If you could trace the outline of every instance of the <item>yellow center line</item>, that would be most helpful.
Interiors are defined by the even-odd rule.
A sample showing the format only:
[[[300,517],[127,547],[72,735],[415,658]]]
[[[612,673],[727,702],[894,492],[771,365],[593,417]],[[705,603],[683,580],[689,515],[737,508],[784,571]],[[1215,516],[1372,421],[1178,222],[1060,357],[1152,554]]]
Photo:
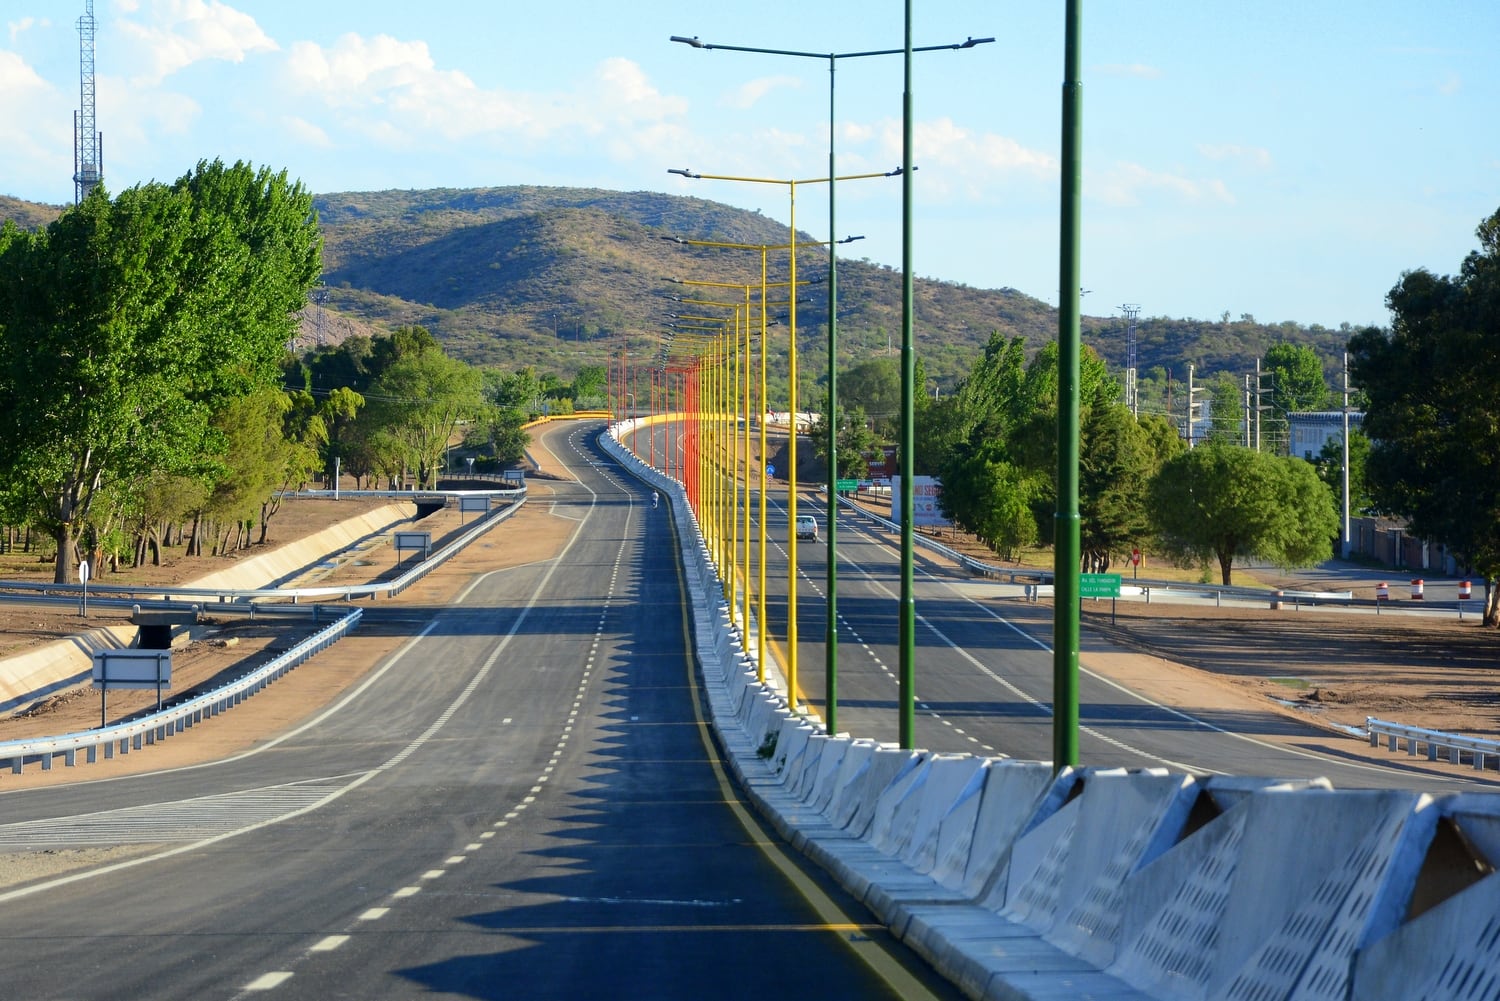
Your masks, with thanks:
[[[679,586],[687,680],[692,694],[693,711],[705,752],[724,800],[753,843],[814,910],[821,922],[812,929],[839,934],[841,941],[904,1001],[938,1001],[937,997],[884,947],[880,939],[860,933],[871,926],[855,921],[788,857],[781,842],[770,838],[738,795],[724,770],[702,712],[692,655],[693,646],[688,628],[687,590],[680,556],[674,546],[674,560]]]

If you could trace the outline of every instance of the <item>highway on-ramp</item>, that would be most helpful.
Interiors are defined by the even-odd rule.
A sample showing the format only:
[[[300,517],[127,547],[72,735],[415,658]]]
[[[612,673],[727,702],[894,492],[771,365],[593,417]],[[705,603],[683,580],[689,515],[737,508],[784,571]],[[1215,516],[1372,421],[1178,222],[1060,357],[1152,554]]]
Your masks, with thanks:
[[[685,641],[687,624],[668,512],[651,509],[646,489],[619,475],[591,442],[596,425],[550,431],[552,450],[578,479],[555,482],[554,511],[578,525],[558,558],[478,577],[455,604],[413,627],[410,640],[312,721],[231,760],[191,768],[0,794],[0,854],[77,853],[89,863],[65,873],[0,885],[0,949],[4,996],[28,1001],[135,998],[755,998],[811,995],[827,998],[957,997],[825,878],[780,846],[748,815],[713,754]]]

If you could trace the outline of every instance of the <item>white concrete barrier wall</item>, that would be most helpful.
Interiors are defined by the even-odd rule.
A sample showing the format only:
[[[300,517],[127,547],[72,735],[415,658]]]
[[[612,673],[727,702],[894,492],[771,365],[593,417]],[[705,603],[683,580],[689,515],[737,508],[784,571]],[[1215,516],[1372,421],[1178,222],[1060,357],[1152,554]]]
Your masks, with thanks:
[[[1391,791],[1333,790],[1325,781],[1289,782],[1250,777],[1196,777],[1158,770],[1064,769],[1054,776],[1050,764],[909,751],[824,733],[789,712],[776,690],[748,682],[739,638],[720,611],[722,592],[697,540],[683,539],[684,560],[701,563],[702,586],[691,589],[694,618],[715,633],[700,643],[705,679],[725,746],[756,748],[774,732],[773,754],[741,753],[731,762],[749,795],[783,833],[860,895],[895,933],[975,998],[1349,999],[1446,998],[1496,1001],[1500,988],[1500,795],[1431,796]],[[612,451],[638,475],[672,497],[680,525],[695,529],[680,489],[614,445]]]

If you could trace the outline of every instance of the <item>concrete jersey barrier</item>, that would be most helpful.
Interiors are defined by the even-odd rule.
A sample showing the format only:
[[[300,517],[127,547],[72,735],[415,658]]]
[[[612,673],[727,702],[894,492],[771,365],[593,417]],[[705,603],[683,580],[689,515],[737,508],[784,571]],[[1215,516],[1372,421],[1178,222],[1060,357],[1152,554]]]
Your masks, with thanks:
[[[755,683],[754,663],[722,613],[722,592],[680,485],[640,462],[606,432],[603,446],[624,468],[666,496],[674,508],[700,666],[716,730],[742,789],[784,838],[826,867],[900,938],[972,998],[1279,999],[1495,998],[1500,969],[1500,795],[1335,790],[1324,780],[1188,775],[1163,770],[1063,769],[1054,775],[1051,764],[901,750],[845,736],[830,736],[787,707],[783,688]]]

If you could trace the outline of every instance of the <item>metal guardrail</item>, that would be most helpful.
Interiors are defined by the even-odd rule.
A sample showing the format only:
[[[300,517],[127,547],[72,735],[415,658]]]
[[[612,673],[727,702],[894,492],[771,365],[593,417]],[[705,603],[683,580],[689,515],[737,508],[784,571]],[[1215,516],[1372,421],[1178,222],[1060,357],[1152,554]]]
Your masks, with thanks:
[[[1008,579],[1009,583],[1050,584],[1054,575],[1049,571],[1029,569],[1025,570],[997,567],[975,559],[920,534],[913,532],[914,545],[952,560],[975,575]],[[837,502],[889,531],[898,532],[902,529],[900,524],[872,513],[840,495]]]
[[[1371,747],[1378,747],[1383,737],[1390,752],[1396,752],[1401,741],[1406,741],[1408,754],[1415,757],[1419,746],[1425,746],[1428,761],[1437,761],[1439,749],[1447,750],[1449,763],[1461,765],[1464,752],[1469,753],[1474,770],[1483,771],[1486,757],[1500,758],[1500,741],[1441,732],[1367,717],[1366,723]]]
[[[363,611],[355,607],[337,621],[246,677],[167,709],[123,724],[68,735],[0,742],[0,763],[9,761],[12,773],[20,774],[27,760],[40,760],[43,770],[51,770],[55,756],[62,755],[67,766],[75,766],[79,750],[85,753],[85,763],[95,763],[102,747],[105,759],[144,747],[229,709],[344,636],[360,621]],[[171,600],[149,601],[99,598],[98,591],[218,597],[220,604],[234,604],[235,610],[253,616],[263,614],[297,614],[297,598],[374,596],[385,591],[394,596],[454,555],[485,531],[514,514],[525,503],[524,490],[518,502],[481,517],[447,545],[393,581],[377,584],[325,588],[275,589],[136,588],[89,585],[91,599],[112,604],[137,604],[153,610],[203,610],[201,606]],[[9,597],[22,603],[55,602],[49,595],[58,591],[74,595],[60,600],[73,601],[82,596],[83,585],[33,584],[28,582],[0,581],[0,588],[10,592],[35,590],[43,596]],[[316,619],[319,606],[302,606]]]
[[[43,771],[52,769],[55,757],[62,755],[66,766],[75,766],[78,752],[84,752],[86,764],[97,762],[102,747],[104,759],[138,750],[228,710],[334,643],[356,626],[364,612],[355,607],[330,625],[244,677],[149,716],[103,728],[58,736],[0,742],[0,762],[8,762],[12,774],[21,774],[27,760],[39,760]]]
[[[1153,593],[1176,596],[1186,595],[1212,599],[1217,603],[1228,600],[1264,603],[1273,608],[1290,605],[1294,608],[1325,605],[1408,612],[1454,611],[1461,620],[1465,614],[1483,614],[1483,599],[1405,602],[1355,597],[1352,591],[1321,591],[1196,584],[1150,579],[1128,579],[1121,582],[1124,588],[1138,588],[1148,604]],[[914,545],[947,557],[974,575],[1006,580],[1010,583],[1045,587],[1054,583],[1052,571],[1034,569],[1021,570],[991,565],[958,552],[919,533],[914,533]],[[899,524],[869,511],[841,496],[839,503],[890,532],[900,532]],[[1036,598],[1038,590],[1028,590],[1027,597]]]

